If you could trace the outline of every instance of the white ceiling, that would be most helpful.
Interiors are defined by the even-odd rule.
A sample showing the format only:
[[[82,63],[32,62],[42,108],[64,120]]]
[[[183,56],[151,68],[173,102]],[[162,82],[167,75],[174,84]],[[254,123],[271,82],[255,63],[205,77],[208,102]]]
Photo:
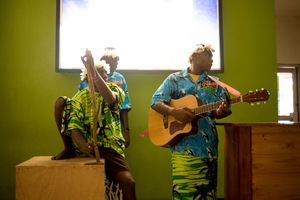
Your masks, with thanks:
[[[300,0],[275,0],[275,10],[276,16],[300,16]]]

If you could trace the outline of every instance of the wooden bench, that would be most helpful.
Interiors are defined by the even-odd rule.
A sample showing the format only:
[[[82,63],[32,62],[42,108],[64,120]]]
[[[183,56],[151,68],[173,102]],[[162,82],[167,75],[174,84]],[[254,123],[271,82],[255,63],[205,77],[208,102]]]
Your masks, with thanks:
[[[58,200],[62,199],[66,200],[70,199],[75,200],[93,200],[97,199],[101,200],[105,200],[105,183],[104,160],[97,163],[95,159],[86,157],[84,158],[75,158],[63,160],[51,160],[51,156],[36,156],[16,166],[16,200],[41,200],[39,199],[48,200]]]

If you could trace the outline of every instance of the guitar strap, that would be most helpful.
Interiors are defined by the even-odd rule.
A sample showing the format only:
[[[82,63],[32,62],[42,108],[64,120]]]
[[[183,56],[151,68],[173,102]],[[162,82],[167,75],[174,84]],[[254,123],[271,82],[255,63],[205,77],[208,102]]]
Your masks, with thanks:
[[[141,138],[143,138],[147,135],[149,134],[148,127],[147,129],[143,131],[140,135]]]
[[[241,94],[239,91],[224,83],[216,79],[209,75],[208,76],[209,78],[222,87],[227,89],[230,93],[237,97],[239,97]]]

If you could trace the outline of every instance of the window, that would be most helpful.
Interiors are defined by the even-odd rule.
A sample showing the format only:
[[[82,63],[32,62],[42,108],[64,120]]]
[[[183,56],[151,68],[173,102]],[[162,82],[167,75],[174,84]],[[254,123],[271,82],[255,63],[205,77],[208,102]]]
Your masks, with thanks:
[[[290,122],[298,122],[298,96],[297,79],[297,75],[298,67],[296,66],[280,66],[279,65],[277,74],[278,88],[278,121],[283,123]]]

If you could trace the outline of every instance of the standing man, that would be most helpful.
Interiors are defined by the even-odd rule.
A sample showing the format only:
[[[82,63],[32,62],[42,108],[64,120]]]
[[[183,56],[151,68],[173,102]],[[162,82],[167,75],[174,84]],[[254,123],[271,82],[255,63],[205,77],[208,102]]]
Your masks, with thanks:
[[[131,109],[131,105],[128,90],[126,81],[122,74],[118,73],[116,70],[118,66],[119,57],[113,47],[107,47],[103,56],[102,56],[100,60],[104,60],[110,67],[110,72],[108,76],[108,81],[111,82],[115,83],[117,85],[122,88],[125,94],[125,99],[121,107],[120,111],[122,130],[123,135],[125,139],[125,148],[129,147],[130,143],[130,133],[128,117],[128,113]]]
[[[190,66],[182,71],[173,73],[168,76],[153,95],[151,106],[154,110],[164,115],[171,115],[177,120],[184,123],[192,123],[197,125],[196,131],[185,137],[181,141],[170,148],[172,155],[172,165],[173,187],[172,195],[174,200],[211,199],[216,200],[217,188],[217,168],[218,146],[218,139],[217,130],[215,124],[215,119],[221,119],[231,114],[231,110],[227,101],[228,92],[209,78],[208,73],[210,71],[213,61],[212,59],[214,50],[210,45],[197,45],[190,55],[189,60]],[[174,108],[168,105],[172,99],[180,99],[187,95],[194,95],[201,104],[206,104],[223,101],[217,109],[206,113],[200,116],[196,116],[193,110],[187,107]]]

